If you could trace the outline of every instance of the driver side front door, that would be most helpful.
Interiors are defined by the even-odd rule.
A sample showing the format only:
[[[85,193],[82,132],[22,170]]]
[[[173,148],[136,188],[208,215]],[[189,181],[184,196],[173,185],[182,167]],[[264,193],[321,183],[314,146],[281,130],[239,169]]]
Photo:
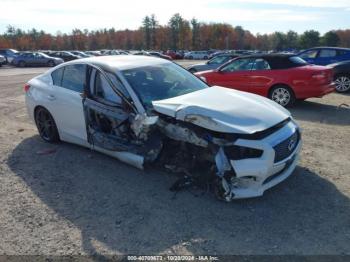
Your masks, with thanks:
[[[251,68],[253,63],[253,59],[247,58],[238,59],[234,60],[230,63],[217,72],[217,76],[215,81],[215,85],[217,85],[243,91],[248,91],[250,86],[250,80]]]
[[[97,146],[104,149],[112,151],[128,151],[130,148],[130,142],[131,140],[129,115],[130,113],[127,109],[127,107],[120,94],[119,94],[114,90],[119,87],[114,86],[120,83],[118,80],[112,81],[111,77],[117,77],[112,74],[108,74],[101,70],[90,66],[89,71],[89,75],[87,95],[83,102],[84,112],[86,121],[87,139],[89,144],[93,146]]]

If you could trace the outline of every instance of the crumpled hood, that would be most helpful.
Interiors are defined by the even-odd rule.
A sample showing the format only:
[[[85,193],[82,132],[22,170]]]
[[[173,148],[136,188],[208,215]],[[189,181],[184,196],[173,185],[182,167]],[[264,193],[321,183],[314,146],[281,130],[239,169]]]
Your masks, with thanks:
[[[262,131],[275,125],[290,117],[290,113],[280,105],[266,98],[249,93],[217,86],[215,86],[180,96],[152,102],[155,111],[175,118],[186,122],[190,122],[201,127],[214,131],[228,133],[251,134],[257,132]]]

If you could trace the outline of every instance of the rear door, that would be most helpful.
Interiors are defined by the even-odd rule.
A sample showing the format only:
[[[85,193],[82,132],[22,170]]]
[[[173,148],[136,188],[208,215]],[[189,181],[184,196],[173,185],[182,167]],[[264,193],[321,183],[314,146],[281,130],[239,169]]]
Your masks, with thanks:
[[[317,58],[317,64],[320,65],[327,65],[333,63],[337,63],[335,62],[341,61],[336,49],[333,49],[325,48],[320,50],[318,55]]]
[[[250,86],[249,82],[250,80],[251,69],[254,61],[254,59],[250,58],[240,58],[242,59],[237,59],[226,65],[218,71],[218,75],[216,81],[215,79],[215,84],[221,86],[227,87],[243,91],[248,91]]]
[[[24,61],[25,61],[27,65],[33,66],[37,65],[34,53],[28,53],[23,55],[24,59]]]
[[[34,54],[35,60],[36,65],[46,65],[47,63],[47,58],[46,58],[42,55],[38,53],[36,53]]]
[[[83,96],[87,81],[87,65],[83,64],[74,64],[61,67],[52,72],[53,87],[46,97],[48,101],[49,110],[52,114],[60,131],[60,135],[64,135],[63,139],[76,143],[86,143],[87,138],[85,121],[83,107]]]

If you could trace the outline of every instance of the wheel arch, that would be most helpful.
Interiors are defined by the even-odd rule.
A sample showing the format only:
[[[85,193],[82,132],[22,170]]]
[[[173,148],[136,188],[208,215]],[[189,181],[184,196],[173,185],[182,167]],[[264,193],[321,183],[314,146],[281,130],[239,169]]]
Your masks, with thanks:
[[[43,109],[47,111],[49,113],[53,120],[57,130],[58,140],[59,141],[61,140],[61,136],[59,127],[57,126],[57,122],[53,115],[45,106],[41,105],[36,105],[34,108],[33,113],[34,113],[33,115],[35,124],[37,124],[36,121],[36,114],[39,109]]]
[[[333,78],[334,80],[338,77],[341,76],[345,76],[350,77],[350,70],[348,71],[343,71],[335,73]]]
[[[57,127],[57,123],[53,115],[50,111],[51,110],[48,110],[45,106],[41,105],[36,105],[34,108],[33,114],[34,118],[34,121],[36,121],[36,115],[37,111],[41,108],[45,110],[50,114],[54,121]]]

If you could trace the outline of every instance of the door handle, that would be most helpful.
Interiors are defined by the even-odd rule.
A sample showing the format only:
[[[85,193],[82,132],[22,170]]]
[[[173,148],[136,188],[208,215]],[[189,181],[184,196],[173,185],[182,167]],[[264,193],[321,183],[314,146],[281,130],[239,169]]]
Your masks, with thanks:
[[[56,97],[55,96],[50,94],[50,95],[47,96],[48,99],[52,101],[56,99]]]

